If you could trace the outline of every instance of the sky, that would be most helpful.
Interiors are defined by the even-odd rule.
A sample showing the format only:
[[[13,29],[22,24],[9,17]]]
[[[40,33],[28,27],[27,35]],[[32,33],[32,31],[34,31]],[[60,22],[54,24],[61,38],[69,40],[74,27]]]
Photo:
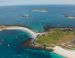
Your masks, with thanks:
[[[69,5],[75,5],[75,0],[0,0],[0,6],[13,5],[44,5],[55,4],[59,5],[57,4],[61,5],[60,4],[66,5],[64,4]]]

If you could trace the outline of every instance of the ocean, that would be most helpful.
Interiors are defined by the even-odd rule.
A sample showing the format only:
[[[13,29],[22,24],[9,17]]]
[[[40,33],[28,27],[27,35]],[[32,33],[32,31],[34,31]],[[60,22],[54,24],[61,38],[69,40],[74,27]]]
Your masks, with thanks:
[[[53,27],[57,28],[55,27],[75,27],[75,19],[71,19],[64,17],[68,15],[69,16],[75,16],[75,6],[71,5],[42,5],[42,6],[40,5],[36,6],[38,5],[32,6],[21,5],[19,6],[0,6],[0,25],[21,25],[26,26],[36,32],[43,32],[44,30],[43,26],[44,27],[46,25],[50,26],[51,28]],[[3,41],[4,43],[5,44],[1,45],[3,43],[0,43],[0,58],[65,58],[52,52],[43,51],[35,49],[23,48],[19,47],[20,49],[21,50],[17,50],[16,47],[19,45],[24,41],[29,38],[28,34],[17,30],[13,30],[9,31],[3,31],[1,32],[0,30],[0,41]],[[48,12],[34,11],[32,10],[35,9],[48,9]],[[17,41],[16,36],[20,36],[17,38],[19,38]],[[29,16],[29,17],[26,16],[30,15]],[[12,45],[8,45],[8,44],[10,44]],[[9,48],[8,46],[9,46],[11,47]]]
[[[42,5],[36,6],[37,5],[33,6],[24,6],[20,5],[22,6],[6,6],[2,7],[1,5],[0,10],[0,25],[14,25],[18,24],[27,26],[33,30],[37,32],[41,32],[44,31],[43,28],[45,25],[50,25],[50,27],[75,27],[75,19],[70,19],[63,16],[68,16],[66,15],[70,16],[73,15],[71,16],[75,16],[75,6],[71,5],[73,6],[67,5],[69,6],[61,5],[46,5],[40,6]],[[48,9],[48,12],[43,12],[31,11],[34,9],[42,9],[40,8],[47,9]],[[27,14],[31,16],[29,18],[25,17],[21,17]]]

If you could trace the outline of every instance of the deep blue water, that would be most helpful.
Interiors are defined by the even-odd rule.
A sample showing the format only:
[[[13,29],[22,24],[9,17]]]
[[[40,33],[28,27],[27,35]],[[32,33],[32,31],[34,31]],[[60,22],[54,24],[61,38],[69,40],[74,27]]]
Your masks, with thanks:
[[[37,6],[1,6],[0,9],[0,25],[14,25],[19,24],[24,25],[28,27],[37,32],[39,32],[44,31],[43,27],[46,25],[49,25],[51,27],[75,27],[75,19],[69,19],[63,16],[66,15],[71,15],[75,16],[75,6],[73,6],[67,5],[69,6],[62,5],[58,6],[57,4],[56,6],[54,5],[39,6],[41,5]],[[24,32],[16,31],[13,32],[13,30],[11,31],[4,31],[0,32],[0,41],[3,41],[3,45],[1,42],[0,45],[1,43],[0,48],[0,58],[28,58],[26,57],[31,58],[63,58],[63,57],[53,53],[39,50],[26,48],[23,49],[22,47],[17,48],[17,46],[19,46],[24,40],[29,38],[29,36],[26,32],[26,35]],[[48,12],[33,12],[32,10],[36,8],[47,8],[48,10]],[[29,14],[30,16],[29,18],[23,17],[22,16],[26,14]],[[8,45],[9,44],[11,45]]]
[[[59,5],[54,6],[56,5],[40,6],[41,5],[37,6],[9,6],[5,7],[7,6],[1,7],[0,8],[0,24],[3,25],[7,25],[20,24],[25,25],[36,31],[43,31],[43,26],[45,26],[47,24],[51,25],[49,26],[52,27],[75,27],[75,19],[69,19],[63,16],[66,15],[71,15],[75,16],[75,6],[71,6],[69,5],[67,6],[63,5],[57,6]],[[48,12],[34,12],[31,10],[36,9],[38,8],[47,8],[48,10]],[[25,17],[21,17],[26,14],[28,14],[32,17],[27,18]]]

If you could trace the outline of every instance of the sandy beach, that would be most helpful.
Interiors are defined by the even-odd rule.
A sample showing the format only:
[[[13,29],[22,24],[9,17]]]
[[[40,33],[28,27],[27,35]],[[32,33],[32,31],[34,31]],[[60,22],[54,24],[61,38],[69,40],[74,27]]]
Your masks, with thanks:
[[[14,26],[10,26],[8,27],[7,27],[0,29],[0,31],[5,30],[20,30],[26,32],[28,32],[31,36],[33,39],[34,40],[37,36],[39,34],[27,28],[23,27]]]
[[[2,28],[0,28],[0,31],[5,30],[20,30],[26,32],[28,32],[31,36],[33,38],[33,42],[35,40],[38,35],[43,35],[45,33],[38,33],[31,30],[29,28],[17,26],[5,26]]]
[[[61,55],[67,58],[75,58],[75,50],[71,50],[65,49],[59,46],[57,46],[55,47],[53,52],[57,54]]]

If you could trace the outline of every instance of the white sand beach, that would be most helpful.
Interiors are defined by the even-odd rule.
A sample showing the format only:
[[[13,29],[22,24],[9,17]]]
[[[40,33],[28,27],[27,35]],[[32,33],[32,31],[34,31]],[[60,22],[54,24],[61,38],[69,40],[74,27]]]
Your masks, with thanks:
[[[0,29],[0,31],[5,30],[20,30],[26,32],[28,32],[31,36],[33,38],[33,42],[35,40],[38,35],[43,35],[45,33],[38,33],[31,30],[29,28],[17,26],[10,26]]]
[[[26,32],[28,32],[32,37],[34,40],[37,36],[39,34],[27,28],[23,27],[14,26],[10,26],[2,29],[0,29],[0,31],[5,30],[20,30]]]
[[[56,46],[54,49],[54,53],[61,55],[67,58],[75,58],[75,50],[71,50],[65,49],[59,46]]]

